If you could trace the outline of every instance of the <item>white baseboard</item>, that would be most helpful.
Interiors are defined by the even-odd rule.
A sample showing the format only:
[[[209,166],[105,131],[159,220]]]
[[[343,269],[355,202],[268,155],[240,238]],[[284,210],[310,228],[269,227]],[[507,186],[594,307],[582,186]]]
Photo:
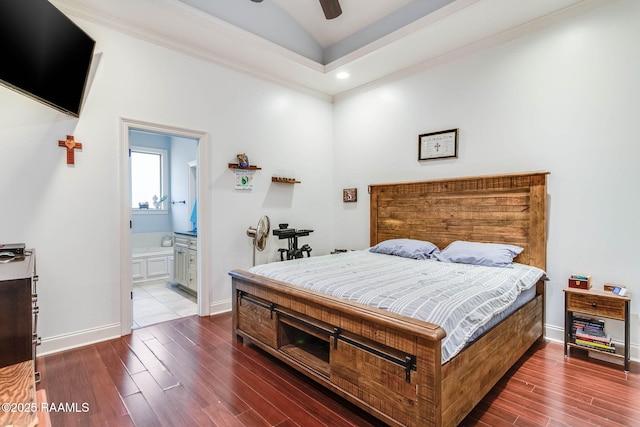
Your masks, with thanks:
[[[233,300],[229,299],[228,300],[218,301],[215,303],[210,305],[209,310],[210,315],[222,314],[223,313],[228,312],[232,310],[232,301]]]
[[[121,337],[121,325],[118,323],[95,328],[83,330],[46,338],[42,339],[41,345],[37,347],[37,355],[41,356],[87,345],[115,338]]]
[[[545,340],[555,342],[562,344],[564,343],[564,328],[546,324],[545,327]]]

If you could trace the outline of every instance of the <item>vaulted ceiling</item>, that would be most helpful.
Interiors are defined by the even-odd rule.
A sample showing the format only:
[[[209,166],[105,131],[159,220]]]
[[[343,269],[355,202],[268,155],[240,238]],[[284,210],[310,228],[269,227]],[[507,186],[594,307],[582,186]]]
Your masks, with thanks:
[[[615,1],[611,0],[537,0],[533,1],[493,0],[339,0],[343,14],[327,21],[318,0],[108,0],[49,0],[70,17],[77,16],[180,51],[329,99],[335,98],[374,84],[434,66],[518,37]],[[349,73],[349,78],[337,79],[340,72]]]

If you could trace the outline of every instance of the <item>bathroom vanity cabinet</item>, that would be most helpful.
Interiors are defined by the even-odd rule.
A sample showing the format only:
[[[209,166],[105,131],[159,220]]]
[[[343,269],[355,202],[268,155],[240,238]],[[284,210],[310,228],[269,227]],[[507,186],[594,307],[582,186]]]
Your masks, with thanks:
[[[174,232],[174,281],[186,290],[192,293],[197,293],[197,235],[191,232],[187,233],[182,233]]]

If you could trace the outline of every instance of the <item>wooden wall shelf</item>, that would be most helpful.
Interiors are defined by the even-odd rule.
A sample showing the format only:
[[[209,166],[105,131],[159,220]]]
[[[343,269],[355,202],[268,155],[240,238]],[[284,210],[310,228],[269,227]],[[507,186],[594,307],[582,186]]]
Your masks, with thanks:
[[[246,166],[246,167],[233,163],[229,163],[228,166],[231,169],[236,169],[255,170],[261,170],[262,168],[252,165]]]
[[[286,178],[272,176],[272,182],[283,183],[291,184],[302,183],[294,178]]]

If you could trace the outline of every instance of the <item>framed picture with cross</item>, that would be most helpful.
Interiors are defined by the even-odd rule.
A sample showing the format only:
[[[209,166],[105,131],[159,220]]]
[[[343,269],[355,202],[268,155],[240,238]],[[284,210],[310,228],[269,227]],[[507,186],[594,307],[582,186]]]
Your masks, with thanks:
[[[457,158],[458,154],[458,129],[447,130],[429,133],[419,135],[419,154],[418,161],[427,160],[449,158]]]

